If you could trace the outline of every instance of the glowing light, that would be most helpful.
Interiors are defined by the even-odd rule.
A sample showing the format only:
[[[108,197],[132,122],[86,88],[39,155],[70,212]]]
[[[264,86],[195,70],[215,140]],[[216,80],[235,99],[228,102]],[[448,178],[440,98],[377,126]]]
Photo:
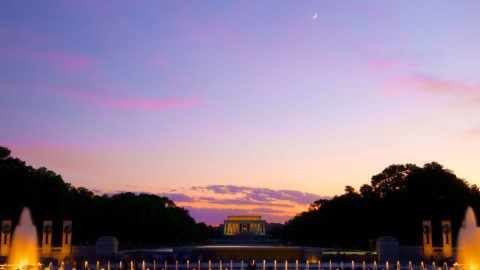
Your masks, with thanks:
[[[14,231],[12,240],[11,249],[10,253],[8,257],[8,265],[14,269],[38,269],[39,256],[38,253],[38,245],[37,232],[35,226],[33,225],[30,212],[28,208],[24,208],[22,211],[19,222]]]

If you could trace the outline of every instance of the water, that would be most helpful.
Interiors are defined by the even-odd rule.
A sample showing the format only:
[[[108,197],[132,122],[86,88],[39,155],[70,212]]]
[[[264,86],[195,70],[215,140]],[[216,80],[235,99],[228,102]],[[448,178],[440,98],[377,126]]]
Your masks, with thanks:
[[[10,253],[7,260],[12,269],[26,269],[35,268],[39,262],[38,247],[38,243],[37,232],[35,227],[32,222],[31,214],[28,208],[24,208],[21,213],[19,222],[14,231],[12,240],[11,245]]]
[[[472,208],[468,207],[466,212],[464,221],[462,226],[459,231],[458,237],[457,248],[457,260],[459,263],[468,265],[472,268],[477,268],[480,264],[480,229],[477,225],[475,214]]]

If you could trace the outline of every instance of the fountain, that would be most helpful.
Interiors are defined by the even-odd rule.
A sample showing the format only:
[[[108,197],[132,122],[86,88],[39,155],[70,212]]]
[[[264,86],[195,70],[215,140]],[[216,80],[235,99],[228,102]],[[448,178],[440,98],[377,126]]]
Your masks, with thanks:
[[[476,268],[480,265],[480,229],[477,225],[475,214],[472,208],[468,207],[465,215],[465,219],[462,226],[459,230],[457,248],[458,246],[457,255],[457,261],[462,264],[467,265],[471,268],[469,269]]]
[[[38,245],[37,232],[35,227],[32,222],[31,215],[29,209],[25,207],[22,211],[18,224],[15,228],[12,241],[10,253],[8,257],[8,267],[11,269],[27,269],[38,268],[39,259],[38,252]]]

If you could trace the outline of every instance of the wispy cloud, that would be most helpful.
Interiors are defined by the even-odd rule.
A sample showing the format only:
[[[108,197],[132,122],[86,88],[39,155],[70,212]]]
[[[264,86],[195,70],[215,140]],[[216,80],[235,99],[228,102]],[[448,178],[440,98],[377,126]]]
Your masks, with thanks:
[[[44,85],[40,87],[46,90],[77,98],[89,102],[98,106],[109,108],[113,108],[127,110],[149,111],[156,110],[161,110],[173,107],[190,107],[202,101],[198,98],[188,99],[164,99],[140,97],[131,97],[127,98],[114,96],[113,94],[109,94],[96,91],[83,90],[75,89],[53,85]]]
[[[58,70],[67,71],[77,71],[88,68],[94,63],[100,61],[96,58],[72,52],[62,51],[37,51],[21,46],[8,46],[6,47],[2,47],[0,51],[0,58],[18,60],[25,60],[32,64],[43,68],[46,67],[54,68]]]
[[[108,103],[110,106],[121,109],[149,110],[159,110],[171,107],[188,107],[200,102],[200,99],[184,99],[186,100],[178,99],[161,99],[151,100],[145,99],[147,100],[115,100]]]
[[[221,199],[213,197],[200,197],[199,196],[198,201],[202,202],[206,202],[215,204],[226,205],[234,205],[255,206],[266,206],[287,207],[292,207],[292,205],[281,203],[276,203],[264,200],[260,201],[257,201],[252,199],[248,197],[246,197],[235,199]]]
[[[430,74],[420,73],[415,73],[411,75],[404,78],[404,79],[389,83],[388,88],[391,93],[402,94],[410,94],[423,96],[446,97],[450,103],[460,101],[463,103],[473,105],[480,104],[480,83],[469,83],[459,80],[444,79]]]
[[[266,188],[260,188],[240,186],[230,185],[207,185],[209,186],[198,187],[194,187],[194,189],[199,190],[208,190],[212,191],[217,194],[244,194],[244,201],[261,202],[269,202],[275,200],[290,201],[295,203],[304,204],[308,204],[320,198],[321,196],[315,194],[303,192],[295,190],[277,190]]]
[[[207,208],[187,206],[185,208],[189,210],[190,214],[194,217],[197,222],[204,222],[208,224],[222,224],[226,218],[230,215],[261,215],[263,219],[267,220],[269,222],[274,222],[281,223],[286,221],[293,217],[291,214],[284,214],[280,211],[270,210],[274,212],[268,213],[269,209],[258,208],[254,209],[230,208]]]
[[[167,197],[171,200],[175,202],[193,202],[197,201],[193,198],[185,194],[179,193],[159,193],[156,195]]]
[[[156,193],[156,195],[167,197],[172,200],[178,205],[189,209],[192,216],[199,222],[205,222],[209,224],[219,224],[229,215],[260,215],[270,222],[284,222],[291,218],[298,212],[305,211],[312,202],[321,198],[328,199],[331,197],[324,196],[293,190],[284,189],[278,190],[267,188],[230,185],[208,185],[206,186],[197,186],[186,188],[169,189],[165,192]],[[135,194],[144,193],[146,192],[135,186],[131,186]],[[105,193],[111,195],[121,191]]]
[[[413,90],[436,94],[472,94],[475,89],[461,82],[449,80],[442,79],[431,75],[423,74],[415,74],[403,82],[405,85]]]

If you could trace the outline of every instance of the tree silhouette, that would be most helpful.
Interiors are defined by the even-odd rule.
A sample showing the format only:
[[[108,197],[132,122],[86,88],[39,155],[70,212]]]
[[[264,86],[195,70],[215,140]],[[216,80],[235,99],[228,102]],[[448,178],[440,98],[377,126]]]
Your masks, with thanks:
[[[10,150],[4,147],[0,147],[0,176],[2,187],[0,191],[0,204],[6,206],[0,212],[0,219],[10,219],[16,222],[19,214],[24,206],[30,207],[35,223],[41,236],[43,220],[53,220],[52,241],[53,245],[59,245],[62,240],[62,221],[70,218],[73,222],[72,242],[76,244],[94,244],[98,237],[104,235],[112,235],[118,237],[121,247],[150,246],[195,242],[204,240],[205,224],[198,226],[185,209],[176,206],[174,202],[165,197],[148,194],[121,193],[109,196],[105,195],[100,196],[83,187],[74,187],[70,184],[64,182],[61,176],[43,167],[36,169],[29,166],[19,159],[10,157]]]
[[[349,185],[345,189],[345,194],[335,197],[330,200],[322,200],[316,201],[310,205],[309,210],[300,214],[287,222],[283,232],[283,239],[287,242],[301,244],[352,247],[369,247],[371,240],[376,240],[379,236],[390,235],[396,236],[402,244],[422,244],[422,220],[432,220],[433,244],[440,244],[442,231],[441,220],[452,220],[452,241],[455,241],[457,232],[461,224],[466,207],[471,204],[476,210],[480,209],[480,192],[478,187],[458,178],[454,173],[435,162],[425,164],[422,168],[413,164],[397,165],[390,165],[378,174],[372,176],[371,183],[362,185],[359,192]]]

